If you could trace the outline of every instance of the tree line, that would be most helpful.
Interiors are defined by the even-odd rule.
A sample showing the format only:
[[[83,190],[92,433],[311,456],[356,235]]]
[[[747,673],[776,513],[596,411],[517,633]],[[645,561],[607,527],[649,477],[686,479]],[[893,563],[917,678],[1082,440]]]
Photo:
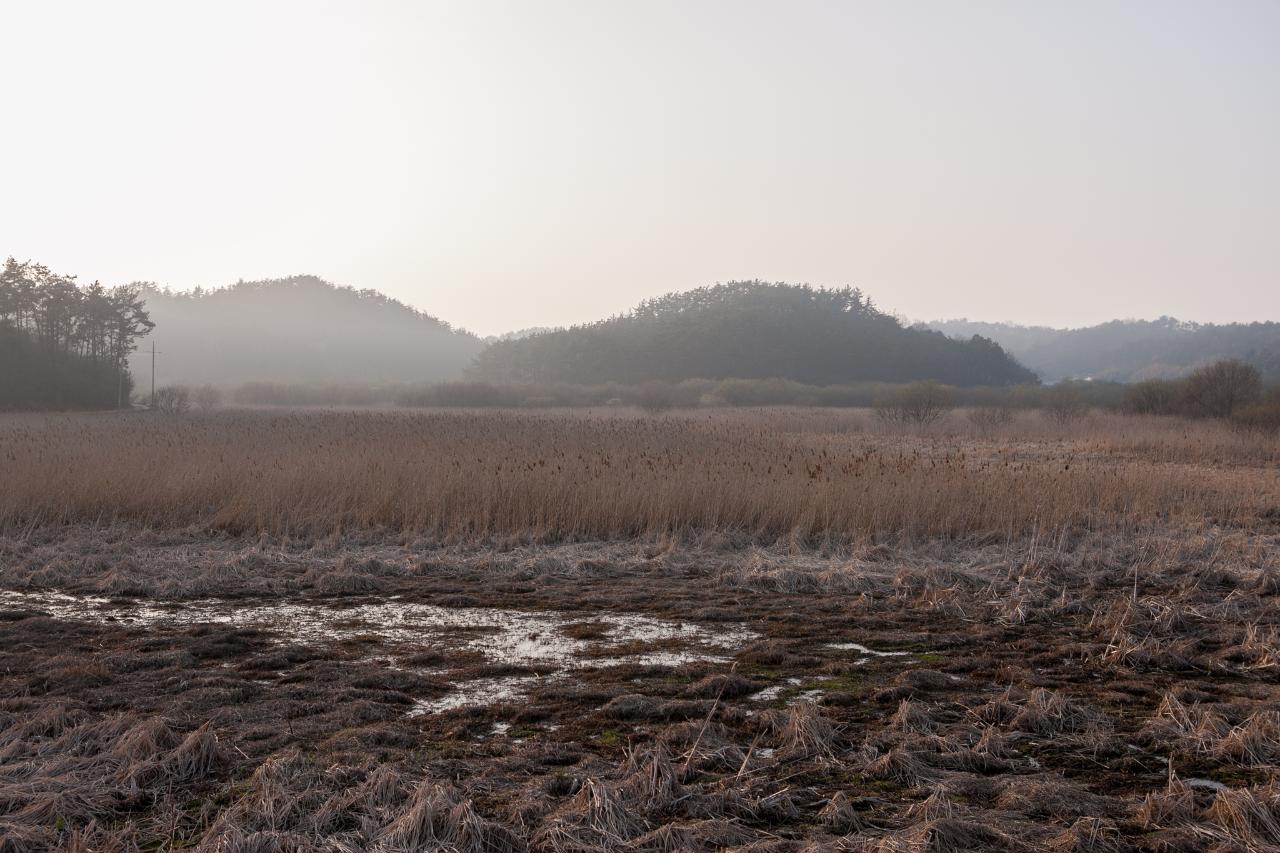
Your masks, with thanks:
[[[652,380],[677,382],[688,379],[782,379],[818,385],[858,382],[907,382],[926,379],[962,386],[1034,383],[1038,379],[992,341],[978,336],[958,341],[935,331],[904,327],[897,319],[881,311],[857,288],[827,289],[743,280],[645,300],[628,314],[595,323],[494,343],[476,357],[471,378],[492,382],[637,383]]]
[[[84,287],[77,284],[75,276],[55,273],[45,265],[9,257],[0,272],[0,362],[6,366],[0,373],[0,408],[110,408],[128,400],[133,385],[127,369],[127,356],[136,348],[137,340],[154,328],[138,286],[106,287],[96,281]]]

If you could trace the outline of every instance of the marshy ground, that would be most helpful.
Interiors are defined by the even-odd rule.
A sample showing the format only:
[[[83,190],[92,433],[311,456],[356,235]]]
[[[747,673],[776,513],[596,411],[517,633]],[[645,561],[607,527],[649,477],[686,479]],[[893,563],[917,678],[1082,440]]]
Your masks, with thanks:
[[[1182,536],[1009,545],[957,545],[797,554],[778,549],[614,544],[441,549],[378,541],[338,548],[86,528],[5,540],[0,606],[0,804],[6,849],[406,850],[427,849],[669,850],[738,847],[865,849],[1263,850],[1276,843],[1277,765],[1280,760],[1280,638],[1277,621],[1280,531],[1186,531]]]
[[[1147,512],[1152,491],[1115,525],[1079,518],[1049,528],[945,536],[781,538],[730,530],[559,540],[515,535],[468,538],[359,528],[328,537],[222,528],[212,523],[167,526],[128,517],[12,523],[0,542],[0,849],[279,851],[865,850],[1258,851],[1280,849],[1280,526],[1274,465],[1255,455],[1274,451],[1222,438],[1240,457],[1197,463],[1174,441],[1148,451],[1196,482],[1183,496],[1222,506],[1223,484],[1246,483],[1234,513]],[[1004,474],[1015,491],[1059,465],[1064,445],[1081,460],[1087,440],[1013,436],[1007,445],[1044,468]],[[976,526],[981,507],[955,514]],[[1012,504],[990,504],[1005,520]]]

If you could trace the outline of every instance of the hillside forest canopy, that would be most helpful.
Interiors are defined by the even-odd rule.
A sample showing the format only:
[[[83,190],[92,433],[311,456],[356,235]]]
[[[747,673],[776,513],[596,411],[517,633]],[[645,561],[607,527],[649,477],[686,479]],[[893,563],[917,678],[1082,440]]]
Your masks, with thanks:
[[[1012,359],[997,343],[977,335],[961,341],[935,331],[904,327],[896,318],[879,310],[858,288],[828,288],[740,280],[646,300],[628,314],[590,324],[494,343],[479,355],[471,372],[473,378],[501,382],[631,383],[653,380],[778,378],[819,385],[861,381],[908,382],[926,378],[957,386],[1002,386],[1037,382],[1035,375]]]
[[[128,402],[132,387],[126,360],[141,338],[153,328],[140,287],[130,285],[108,288],[96,281],[86,286],[78,286],[74,276],[58,274],[41,264],[17,261],[10,256],[0,272],[0,366],[0,409],[109,409]]]

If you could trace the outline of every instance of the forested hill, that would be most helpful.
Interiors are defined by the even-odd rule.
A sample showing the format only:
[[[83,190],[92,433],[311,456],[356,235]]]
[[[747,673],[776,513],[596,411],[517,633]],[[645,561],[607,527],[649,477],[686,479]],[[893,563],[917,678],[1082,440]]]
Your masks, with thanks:
[[[238,283],[222,289],[173,292],[145,284],[143,292],[155,329],[153,337],[160,354],[157,360],[159,383],[227,384],[261,380],[297,382],[417,382],[457,379],[484,345],[477,337],[377,292],[336,286],[313,276],[298,276],[286,279]],[[142,350],[133,357],[134,374],[143,384],[149,379],[150,353]]]
[[[898,382],[929,378],[955,385],[1001,385],[1034,381],[1034,375],[1016,363],[996,343],[977,337],[962,342],[933,331],[904,328],[896,319],[880,311],[857,289],[827,289],[752,281],[723,284],[647,300],[626,315],[586,325],[496,342],[480,354],[472,371],[474,378],[502,382],[634,383],[652,379],[674,381],[689,378],[782,378],[815,384],[873,381]]]
[[[1088,377],[1126,382],[1181,376],[1197,366],[1226,358],[1237,358],[1252,363],[1268,378],[1280,378],[1280,322],[1217,325],[1186,323],[1167,317],[1152,321],[1113,321],[1090,327],[1066,329],[956,320],[922,324],[928,327],[962,339],[977,334],[996,341],[1028,367],[1038,372],[1044,380]]]
[[[75,276],[56,273],[41,263],[19,262],[10,256],[0,268],[0,409],[47,409],[108,408],[126,404],[133,384],[123,367],[126,357],[152,326],[136,287],[105,288],[98,282],[78,286]]]

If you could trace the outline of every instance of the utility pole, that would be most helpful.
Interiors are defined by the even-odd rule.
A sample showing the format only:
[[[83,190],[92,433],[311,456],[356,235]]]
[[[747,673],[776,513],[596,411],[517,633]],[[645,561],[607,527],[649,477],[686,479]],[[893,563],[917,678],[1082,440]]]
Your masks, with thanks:
[[[118,382],[117,405],[117,410],[123,409],[123,386],[124,364],[123,359],[118,357],[117,362]]]
[[[150,408],[154,411],[155,403],[155,361],[156,357],[155,342],[153,339],[151,349],[151,385]]]

